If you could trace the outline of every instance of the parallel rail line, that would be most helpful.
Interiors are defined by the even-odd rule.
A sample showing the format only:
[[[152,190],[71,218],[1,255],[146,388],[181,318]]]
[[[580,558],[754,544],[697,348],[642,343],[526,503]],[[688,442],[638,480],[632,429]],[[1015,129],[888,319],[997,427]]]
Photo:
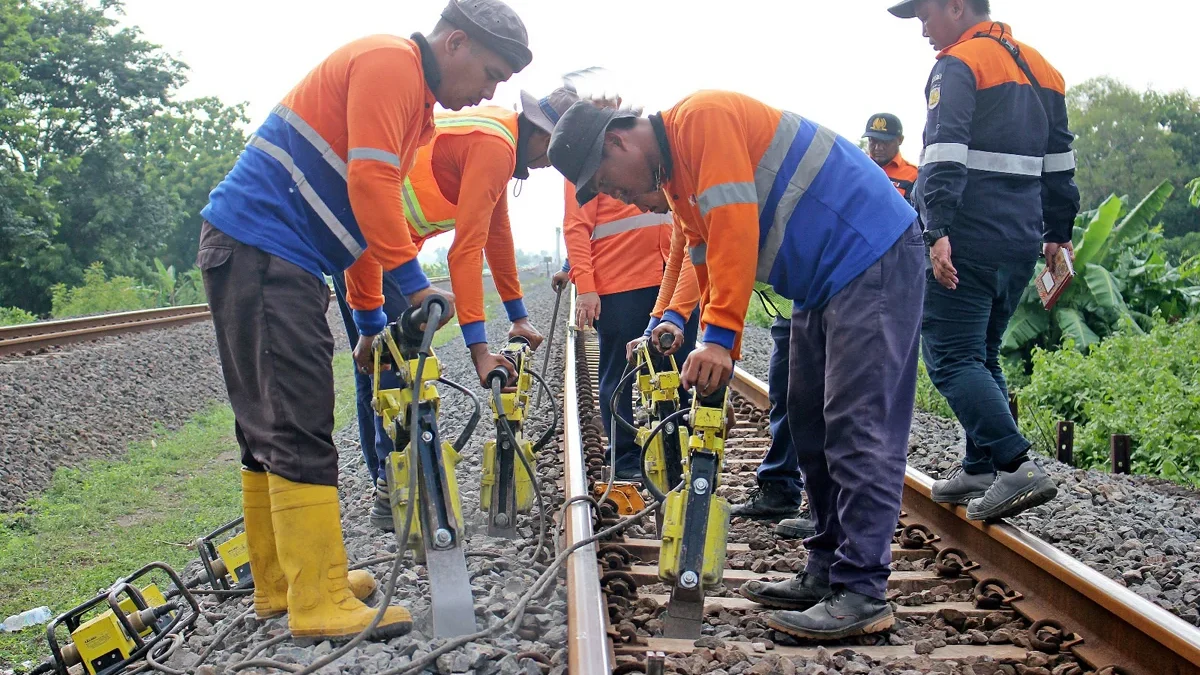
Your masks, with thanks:
[[[905,479],[902,510],[892,557],[925,562],[927,571],[894,571],[888,587],[896,593],[921,591],[945,584],[960,592],[974,588],[975,602],[941,602],[897,607],[898,616],[920,622],[949,611],[978,620],[998,612],[1014,620],[1018,616],[1031,624],[1028,633],[1038,651],[1070,653],[1083,668],[1071,672],[1095,671],[1107,675],[1200,675],[1200,630],[1029,533],[1007,523],[985,524],[966,520],[964,508],[936,504],[929,498],[933,478],[909,466]],[[573,554],[568,580],[570,672],[586,675],[610,674],[619,655],[686,654],[696,649],[692,641],[628,635],[610,626],[610,614],[618,612],[624,598],[614,605],[602,581],[613,558],[592,545]],[[593,333],[571,329],[565,351],[564,436],[567,500],[590,494],[598,460],[595,450],[596,430],[581,423],[581,406],[594,404],[591,393],[598,390],[595,377],[597,351]],[[738,368],[733,385],[739,418],[727,444],[726,471],[751,471],[769,442],[745,416],[745,411],[767,409],[766,385]],[[617,548],[636,559],[619,569],[619,576],[643,586],[657,584],[657,540],[616,538],[605,549]],[[949,644],[927,655],[934,660],[973,660],[985,655],[1002,662],[1023,662],[1027,648],[1013,644]],[[593,528],[589,505],[577,501],[566,509],[567,546],[591,535]],[[875,659],[916,658],[913,645],[870,646],[833,643],[830,652],[845,646]],[[740,597],[707,597],[705,612],[737,611],[765,613],[769,611]],[[777,580],[791,575],[772,572],[757,574],[745,569],[726,569],[725,582],[731,591],[748,579]],[[817,647],[775,647],[771,653],[782,656],[813,657]],[[954,577],[934,573],[930,558],[958,568]],[[728,642],[752,656],[761,651],[748,640]],[[634,592],[640,605],[645,598],[665,606],[667,596]],[[731,473],[723,476],[725,495],[736,491]],[[728,555],[749,551],[745,544],[731,543]],[[620,672],[642,672],[625,666]]]

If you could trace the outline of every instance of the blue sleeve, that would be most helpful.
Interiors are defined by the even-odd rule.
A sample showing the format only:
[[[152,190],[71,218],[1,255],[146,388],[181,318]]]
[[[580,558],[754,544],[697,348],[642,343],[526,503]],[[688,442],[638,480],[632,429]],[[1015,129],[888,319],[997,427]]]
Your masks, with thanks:
[[[361,337],[362,336],[371,336],[379,334],[385,327],[387,323],[387,317],[382,307],[371,310],[353,310],[352,315],[353,321]]]
[[[966,186],[968,149],[971,139],[971,127],[976,105],[976,79],[971,69],[958,58],[947,56],[936,63],[927,86],[927,120],[924,135],[925,144],[918,177],[918,186],[915,198],[922,221],[928,230],[951,229],[962,202],[962,196]]]
[[[732,330],[713,325],[709,325],[705,327],[703,342],[719,345],[729,350],[733,349],[737,333]]]
[[[478,321],[460,325],[465,344],[469,347],[474,344],[482,343],[486,344],[488,340],[484,321]]]
[[[658,318],[651,316],[647,327],[644,333],[644,337],[650,337],[652,332],[662,320]]]
[[[1080,192],[1074,180],[1076,162],[1072,147],[1074,136],[1069,129],[1065,97],[1057,91],[1042,89],[1042,98],[1049,122],[1049,135],[1042,177],[1042,198],[1044,229],[1044,242],[1063,243],[1071,240],[1075,218],[1080,208]]]
[[[429,287],[430,283],[423,271],[418,260],[414,259],[386,273],[394,279],[403,294],[407,296]]]
[[[562,272],[569,272],[570,270],[570,264],[569,259],[564,259],[564,262],[561,269]]]
[[[663,321],[673,324],[682,331],[685,330],[685,326],[687,321],[680,313],[672,310],[666,310],[662,318]]]
[[[524,305],[522,298],[517,298],[503,303],[510,321],[514,322],[528,317],[528,313]]]

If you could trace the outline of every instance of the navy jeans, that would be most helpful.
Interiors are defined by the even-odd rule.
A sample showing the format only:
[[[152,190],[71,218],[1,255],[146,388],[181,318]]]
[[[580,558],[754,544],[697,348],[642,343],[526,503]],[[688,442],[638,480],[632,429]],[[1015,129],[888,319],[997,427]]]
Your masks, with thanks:
[[[757,472],[758,484],[772,483],[783,493],[792,498],[798,506],[802,500],[804,482],[787,420],[787,410],[789,363],[789,347],[791,327],[790,318],[778,317],[773,321],[770,332],[773,343],[770,356],[768,378],[769,408],[769,425],[772,439],[770,447]]]
[[[377,419],[372,404],[373,389],[372,376],[359,372],[355,367],[356,409],[361,451],[366,465],[373,481],[382,475],[382,467],[393,447],[391,440],[383,429],[381,419]],[[409,304],[396,282],[387,274],[383,274],[384,310],[389,323],[397,320]],[[345,299],[345,283],[342,275],[333,275],[333,281],[337,300],[351,349],[356,345],[359,335],[352,318],[351,311]],[[380,388],[393,388],[398,386],[398,380],[393,371],[382,371]]]
[[[900,507],[915,393],[925,250],[919,228],[914,224],[875,264],[837,293],[823,309],[793,311],[788,392],[788,418],[817,533],[804,542],[809,554],[806,571],[820,577],[828,574],[831,583],[880,600],[885,597],[891,554],[891,543]]]
[[[948,402],[964,429],[968,441],[962,469],[969,474],[991,473],[1027,451],[1031,444],[1020,432],[1009,408],[1007,387],[999,359],[1000,346],[1010,319],[1032,277],[1035,261],[1007,262],[987,262],[954,258],[959,280],[957,289],[950,291],[937,282],[929,270],[927,275],[922,326],[923,359],[932,382]]]
[[[657,299],[659,287],[649,287],[601,296],[601,317],[593,323],[598,335],[599,349],[600,406],[606,434],[611,433],[612,423],[610,401],[627,365],[626,344],[643,335]],[[618,424],[616,434],[616,471],[640,470],[641,450],[630,433]],[[686,324],[684,346],[674,355],[680,367],[695,346],[699,314],[697,310]],[[632,423],[632,385],[628,384],[617,397],[618,414]]]

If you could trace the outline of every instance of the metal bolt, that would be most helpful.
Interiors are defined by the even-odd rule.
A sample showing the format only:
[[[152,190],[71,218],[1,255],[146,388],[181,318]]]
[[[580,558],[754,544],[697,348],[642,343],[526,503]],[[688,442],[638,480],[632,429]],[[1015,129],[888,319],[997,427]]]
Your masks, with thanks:
[[[443,548],[449,546],[452,542],[453,538],[451,532],[444,528],[440,528],[435,532],[434,539],[436,546]]]
[[[685,572],[680,576],[679,583],[681,587],[689,589],[694,588],[698,585],[699,581],[697,574],[691,570]]]
[[[494,518],[494,522],[497,527],[508,527],[510,520],[508,514],[504,513],[498,513]]]
[[[707,479],[701,477],[694,480],[693,487],[696,494],[705,494],[709,489],[709,483]]]
[[[676,426],[674,422],[670,422],[665,425],[664,430],[667,435],[674,434],[676,430]]]
[[[433,435],[431,431],[426,431],[422,433],[421,438],[424,442],[431,442],[433,439]]]
[[[502,449],[507,450],[511,447],[509,442],[508,441],[504,441],[503,443],[502,441]]]

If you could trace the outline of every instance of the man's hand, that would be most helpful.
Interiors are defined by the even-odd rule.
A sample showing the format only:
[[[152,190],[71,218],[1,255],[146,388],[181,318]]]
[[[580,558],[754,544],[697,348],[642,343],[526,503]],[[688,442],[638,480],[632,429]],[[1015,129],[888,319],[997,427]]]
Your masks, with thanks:
[[[1044,257],[1048,264],[1055,259],[1060,249],[1065,248],[1068,252],[1073,261],[1074,255],[1073,244],[1069,241],[1062,243],[1045,243],[1043,249]]]
[[[957,272],[951,260],[951,244],[948,236],[937,240],[930,249],[930,257],[934,276],[941,285],[950,290],[955,290],[958,283]]]
[[[701,396],[710,395],[720,387],[728,383],[733,370],[733,363],[730,351],[722,346],[710,343],[702,343],[686,359],[681,372],[682,385],[687,388],[695,387]]]
[[[569,272],[565,271],[557,271],[551,278],[551,286],[554,291],[559,292],[566,288],[570,281]]]
[[[511,363],[502,356],[490,353],[487,344],[479,343],[470,346],[471,357],[476,369],[481,386],[485,389],[490,390],[490,386],[487,380],[488,374],[497,367],[502,367],[509,373],[503,388],[510,389],[508,385],[514,380],[516,373]]]
[[[528,341],[532,350],[536,350],[545,339],[543,335],[537,330],[527,318],[523,318],[513,322],[508,335],[509,338],[518,337],[523,337]]]
[[[661,321],[653,330],[651,334],[651,344],[655,350],[665,355],[670,355],[675,353],[682,347],[684,340],[684,333],[674,324],[668,321]],[[673,335],[673,342],[671,346],[665,350],[660,350],[660,344],[661,336],[665,334]]]
[[[365,374],[372,375],[374,363],[373,354],[373,348],[374,336],[368,336],[360,335],[353,351],[353,357],[360,372]],[[390,369],[390,365],[385,363],[380,365],[382,369]]]
[[[635,351],[639,348],[642,343],[648,339],[644,336],[640,336],[627,343],[626,350],[626,354],[627,362],[633,363]]]
[[[576,298],[576,326],[581,328],[586,327],[592,327],[595,320],[600,318],[601,310],[601,304],[600,297],[596,292],[580,294]]]
[[[447,303],[447,308],[440,320],[438,327],[439,329],[448,323],[455,315],[455,296],[451,291],[430,286],[414,293],[407,297],[409,304],[415,307],[421,305],[425,298],[431,295],[439,295],[446,299]]]

